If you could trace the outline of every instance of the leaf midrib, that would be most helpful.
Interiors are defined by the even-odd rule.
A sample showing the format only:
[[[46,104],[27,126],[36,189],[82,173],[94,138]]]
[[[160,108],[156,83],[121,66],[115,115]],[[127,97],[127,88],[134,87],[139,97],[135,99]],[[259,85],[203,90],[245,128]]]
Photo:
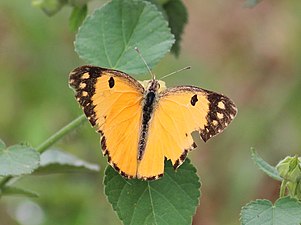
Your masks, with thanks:
[[[143,13],[145,9],[145,5],[144,6],[140,13],[138,18],[135,22],[135,25],[134,25],[132,30],[131,31],[130,36],[127,42],[126,38],[125,40],[123,21],[124,23],[123,16],[123,6],[121,9],[121,26],[122,34],[124,45],[124,47],[119,56],[113,68],[116,68],[118,65],[122,57],[126,51],[126,50],[131,39],[136,29],[137,25],[140,20],[141,16]],[[147,3],[143,3],[145,4]]]

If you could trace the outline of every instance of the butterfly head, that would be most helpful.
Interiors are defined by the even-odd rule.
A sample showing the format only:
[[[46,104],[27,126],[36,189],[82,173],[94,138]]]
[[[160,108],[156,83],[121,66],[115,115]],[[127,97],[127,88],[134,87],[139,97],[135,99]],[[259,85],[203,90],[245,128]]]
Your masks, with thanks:
[[[146,90],[151,90],[155,92],[160,92],[166,89],[166,85],[164,81],[160,80],[159,80],[151,79],[153,80],[149,80],[139,81]]]

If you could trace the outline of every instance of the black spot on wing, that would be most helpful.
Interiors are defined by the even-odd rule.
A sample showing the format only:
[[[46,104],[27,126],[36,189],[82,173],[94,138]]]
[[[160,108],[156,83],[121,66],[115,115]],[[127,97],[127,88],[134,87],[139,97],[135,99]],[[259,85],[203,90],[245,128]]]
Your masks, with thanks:
[[[209,102],[209,111],[206,117],[207,121],[207,123],[204,127],[204,128],[200,130],[200,134],[202,138],[205,142],[212,137],[221,132],[227,127],[237,114],[237,109],[235,105],[230,99],[225,96],[213,92],[209,92],[207,98]]]
[[[113,88],[115,84],[114,78],[112,77],[110,77],[109,81],[108,81],[110,89],[111,88]]]
[[[195,95],[193,95],[190,102],[192,106],[196,106],[195,105],[198,100],[196,93]]]

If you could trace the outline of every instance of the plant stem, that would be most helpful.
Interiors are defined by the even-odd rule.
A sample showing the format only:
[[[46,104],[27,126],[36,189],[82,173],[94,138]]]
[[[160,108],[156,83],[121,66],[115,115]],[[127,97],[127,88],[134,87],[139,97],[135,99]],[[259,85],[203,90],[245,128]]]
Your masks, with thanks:
[[[280,198],[285,196],[285,193],[287,181],[285,180],[283,180],[281,184],[279,196],[280,196]]]
[[[45,151],[56,142],[73,130],[81,125],[86,119],[85,115],[83,114],[62,128],[50,137],[37,147],[35,148],[39,153],[43,153]],[[5,176],[0,182],[0,189],[6,185],[8,181],[9,181],[14,177],[10,176]]]
[[[41,153],[48,149],[51,146],[56,142],[66,135],[68,133],[76,128],[82,124],[86,119],[85,115],[83,114],[62,128],[54,134],[51,136],[37,147],[35,148],[37,151]]]

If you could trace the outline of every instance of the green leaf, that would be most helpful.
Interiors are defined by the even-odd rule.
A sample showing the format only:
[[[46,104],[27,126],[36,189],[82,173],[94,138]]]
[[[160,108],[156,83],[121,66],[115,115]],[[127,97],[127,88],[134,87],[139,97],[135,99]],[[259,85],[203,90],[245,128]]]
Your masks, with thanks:
[[[263,0],[245,0],[245,7],[249,7],[250,8],[254,7]]]
[[[69,26],[71,31],[76,31],[78,28],[82,23],[85,18],[86,18],[88,10],[87,4],[86,4],[82,6],[74,6],[71,14],[69,20]]]
[[[251,148],[251,152],[252,158],[255,163],[258,167],[260,169],[269,176],[276,180],[281,181],[283,180],[280,176],[276,168],[272,166],[262,159],[255,150],[256,149]]]
[[[55,14],[59,11],[60,11],[63,6],[67,4],[67,0],[33,0],[32,3],[32,5],[41,9],[49,16],[51,16]]]
[[[28,146],[22,145],[15,145],[9,147],[5,149],[0,149],[0,176],[15,176],[25,174],[29,174],[33,172],[33,170],[37,168],[39,164],[39,153],[34,149]]]
[[[106,168],[104,181],[105,187],[105,193],[116,212],[125,225],[129,224],[134,225],[154,224],[155,225],[167,224],[180,225],[190,225],[197,206],[199,201],[200,193],[200,183],[195,169],[188,159],[183,164],[175,172],[170,161],[165,163],[165,173],[162,179],[154,181],[144,181],[136,179],[127,180],[122,177],[110,166]]]
[[[167,22],[155,6],[148,2],[132,0],[113,0],[101,8],[96,11],[84,21],[77,34],[75,44],[75,49],[79,56],[91,64],[120,70],[132,74],[137,74],[145,72],[146,68],[142,60],[134,49],[134,47],[138,47],[150,67],[154,66],[170,49],[175,40],[170,32]]]
[[[36,170],[35,170],[33,174],[36,175],[41,175],[59,173],[81,172],[96,172],[100,171],[98,165],[92,164],[80,159],[75,156],[58,150],[51,149],[46,151],[42,154],[41,155],[40,167]]]
[[[40,196],[36,193],[29,190],[24,189],[16,187],[10,186],[4,186],[0,191],[0,198],[1,196],[10,195],[21,195],[29,197],[37,197]]]
[[[176,41],[172,47],[171,51],[177,56],[179,55],[180,49],[181,35],[182,37],[183,31],[185,26],[188,21],[188,14],[185,6],[181,0],[172,0],[174,1],[169,1],[165,4],[163,6],[164,9],[168,18],[169,25],[171,29],[171,32],[174,34]]]
[[[0,139],[0,150],[7,148],[6,147],[5,143],[3,143],[5,142]]]
[[[277,200],[274,206],[269,200],[257,200],[250,203],[243,207],[241,213],[241,221],[242,225],[257,225],[261,224],[268,225],[300,225],[301,221],[301,203],[297,200],[289,197],[285,197]]]

